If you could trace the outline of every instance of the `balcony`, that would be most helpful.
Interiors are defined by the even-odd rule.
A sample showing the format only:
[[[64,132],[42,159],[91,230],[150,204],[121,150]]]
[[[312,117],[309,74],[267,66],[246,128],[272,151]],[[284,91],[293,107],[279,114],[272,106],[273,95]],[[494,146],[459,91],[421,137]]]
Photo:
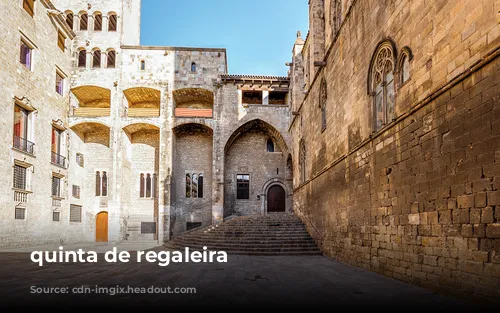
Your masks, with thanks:
[[[58,166],[63,167],[65,167],[65,163],[66,157],[63,156],[55,152],[51,152],[51,163]]]
[[[212,118],[212,109],[202,109],[182,108],[176,108],[175,111],[175,116],[178,117],[197,117]]]
[[[160,109],[158,108],[129,108],[127,112],[127,116],[130,117],[156,117],[160,116]]]
[[[24,190],[14,190],[14,201],[17,202],[22,203],[26,203],[27,201],[28,196],[29,192]]]
[[[99,117],[110,116],[110,108],[106,108],[86,107],[78,107],[80,108],[75,108],[74,107],[72,116],[79,117]]]
[[[34,154],[34,143],[26,139],[16,136],[14,136],[13,139],[13,146],[14,148],[30,154]]]

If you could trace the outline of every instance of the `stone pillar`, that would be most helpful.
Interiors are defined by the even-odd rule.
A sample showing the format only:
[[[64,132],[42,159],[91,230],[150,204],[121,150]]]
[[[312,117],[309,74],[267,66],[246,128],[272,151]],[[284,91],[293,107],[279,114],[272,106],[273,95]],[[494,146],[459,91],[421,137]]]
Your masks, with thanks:
[[[92,67],[93,56],[92,51],[86,50],[87,55],[86,58],[86,69],[91,69]]]
[[[121,139],[122,132],[121,125],[120,110],[121,92],[118,86],[113,86],[109,86],[111,93],[111,107],[110,114],[111,118],[110,127],[110,151],[112,154],[112,163],[110,170],[108,181],[108,196],[109,240],[110,242],[115,243],[122,241],[124,239],[122,235],[124,232],[121,221],[122,216],[121,195],[122,166]]]
[[[220,126],[220,122],[222,107],[221,109],[222,97],[222,89],[219,88],[215,90],[213,113],[214,122],[213,133],[213,152],[212,161],[213,161],[212,174],[212,224],[216,225],[223,222],[224,214],[224,143],[219,140],[222,138],[222,130]]]
[[[157,219],[157,239],[159,244],[168,241],[170,238],[170,190],[172,166],[172,152],[171,154],[172,145],[171,116],[172,112],[170,102],[171,100],[169,96],[168,86],[164,86],[161,91],[160,106],[160,121],[159,168],[158,178],[159,186],[158,195],[159,193]]]

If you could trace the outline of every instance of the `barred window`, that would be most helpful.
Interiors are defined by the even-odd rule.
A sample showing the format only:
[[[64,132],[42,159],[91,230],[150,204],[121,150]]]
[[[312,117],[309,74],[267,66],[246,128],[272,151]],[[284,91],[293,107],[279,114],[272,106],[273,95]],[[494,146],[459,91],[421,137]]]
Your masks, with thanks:
[[[15,219],[20,219],[24,220],[25,218],[25,216],[26,208],[22,207],[16,207],[15,210]]]
[[[53,176],[52,179],[52,196],[56,197],[60,197],[61,195],[61,178],[59,177]]]
[[[53,212],[53,221],[60,221],[60,212]]]
[[[80,186],[74,185],[72,187],[72,194],[74,198],[79,199],[80,199]]]
[[[249,199],[249,175],[245,174],[238,174],[237,177],[237,199]]]
[[[16,164],[14,167],[14,174],[13,178],[14,184],[14,188],[22,190],[26,190],[27,188],[27,169],[24,167]]]
[[[81,222],[82,218],[82,206],[71,204],[70,207],[70,222]]]

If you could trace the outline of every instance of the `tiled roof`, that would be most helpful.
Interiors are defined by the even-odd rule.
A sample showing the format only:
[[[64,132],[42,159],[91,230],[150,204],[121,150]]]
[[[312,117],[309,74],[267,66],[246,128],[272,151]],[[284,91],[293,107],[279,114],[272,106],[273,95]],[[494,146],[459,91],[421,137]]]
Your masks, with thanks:
[[[285,80],[289,81],[289,78],[284,76],[275,76],[255,75],[231,75],[225,74],[220,77],[224,80]]]

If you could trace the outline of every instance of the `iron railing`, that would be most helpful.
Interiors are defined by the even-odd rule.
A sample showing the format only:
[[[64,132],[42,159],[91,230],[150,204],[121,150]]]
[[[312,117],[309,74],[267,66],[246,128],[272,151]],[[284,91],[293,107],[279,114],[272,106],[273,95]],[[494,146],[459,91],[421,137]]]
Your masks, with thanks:
[[[19,150],[23,151],[27,153],[32,154],[34,153],[34,143],[26,139],[16,136],[14,136],[13,139],[13,147]]]
[[[51,163],[62,167],[66,167],[65,166],[66,157],[63,156],[55,152],[52,152],[51,155]]]

